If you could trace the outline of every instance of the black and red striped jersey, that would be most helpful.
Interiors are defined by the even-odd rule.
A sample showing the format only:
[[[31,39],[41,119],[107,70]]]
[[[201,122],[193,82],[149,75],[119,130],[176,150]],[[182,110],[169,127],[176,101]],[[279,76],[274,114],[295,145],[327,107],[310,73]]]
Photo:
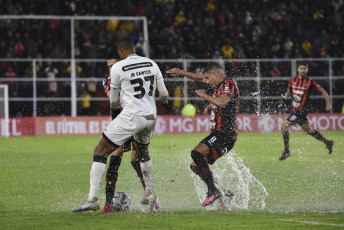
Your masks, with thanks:
[[[111,83],[111,78],[109,74],[108,77],[106,80],[107,82],[106,83],[109,87]],[[118,110],[119,108],[122,112],[123,108],[121,107],[120,100],[121,99],[118,99]],[[108,90],[104,85],[105,91],[107,94]]]
[[[211,114],[211,131],[219,131],[223,133],[227,133],[230,135],[235,135],[236,137],[237,132],[235,123],[238,114],[239,104],[239,92],[237,84],[235,81],[229,78],[227,78],[220,83],[212,95],[214,98],[219,97],[224,94],[227,94],[231,99],[227,105],[223,108],[218,107],[213,104]]]
[[[309,99],[310,95],[314,89],[315,89],[319,91],[323,88],[320,85],[310,78],[306,77],[308,78],[301,79],[297,76],[295,76],[289,81],[288,88],[290,90],[292,98],[292,110],[294,111],[305,110],[303,109],[308,110],[309,103]]]

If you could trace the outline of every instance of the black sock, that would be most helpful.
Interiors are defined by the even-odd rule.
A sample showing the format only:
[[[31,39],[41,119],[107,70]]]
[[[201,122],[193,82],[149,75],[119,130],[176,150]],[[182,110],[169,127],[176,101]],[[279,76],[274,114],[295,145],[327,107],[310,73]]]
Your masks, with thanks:
[[[199,176],[200,175],[199,168],[195,166],[191,165],[190,164],[190,169],[197,175]]]
[[[122,157],[120,156],[111,156],[109,165],[106,176],[106,202],[111,204],[113,196],[114,196],[116,183],[118,178],[118,171],[121,161]]]
[[[136,172],[139,178],[144,189],[145,189],[145,183],[143,177],[142,171],[141,169],[140,162],[138,161],[131,161],[132,166]]]
[[[208,192],[211,193],[212,193],[218,190],[215,185],[213,175],[208,164],[205,160],[203,155],[200,152],[196,151],[193,150],[191,154],[192,158],[196,164],[197,166],[197,170],[195,166],[190,166],[191,170],[193,171],[200,176],[200,177],[206,184],[208,188]]]
[[[317,130],[313,130],[313,132],[309,134],[318,140],[324,142],[326,144],[328,144],[328,140],[321,135]]]
[[[285,148],[285,150],[289,150],[289,131],[284,132],[282,133],[283,137],[284,144]]]

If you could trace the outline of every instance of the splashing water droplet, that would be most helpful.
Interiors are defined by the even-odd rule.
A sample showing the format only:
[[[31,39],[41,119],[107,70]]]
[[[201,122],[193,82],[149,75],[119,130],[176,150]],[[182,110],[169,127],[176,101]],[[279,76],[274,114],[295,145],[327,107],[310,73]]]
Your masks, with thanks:
[[[235,194],[233,199],[226,202],[229,202],[225,204],[227,210],[265,210],[265,199],[267,198],[268,194],[265,188],[262,183],[251,174],[249,169],[244,165],[243,160],[239,157],[233,153],[227,155],[224,161],[219,161],[213,166],[212,170],[217,188],[222,191],[224,189],[231,190]],[[203,181],[195,174],[190,174],[193,179],[197,194],[201,203],[206,197],[205,196],[207,189],[207,187]],[[216,204],[211,206],[206,207],[207,210],[215,210],[219,209],[220,205]]]

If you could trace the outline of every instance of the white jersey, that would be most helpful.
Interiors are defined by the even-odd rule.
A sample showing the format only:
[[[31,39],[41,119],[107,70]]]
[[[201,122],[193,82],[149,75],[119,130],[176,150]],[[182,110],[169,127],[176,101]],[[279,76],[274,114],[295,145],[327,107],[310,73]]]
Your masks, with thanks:
[[[155,119],[157,113],[155,101],[155,92],[157,87],[162,100],[167,100],[168,93],[164,84],[162,74],[159,68],[155,62],[148,58],[142,57],[135,54],[131,54],[125,59],[118,62],[112,66],[110,75],[111,77],[111,87],[120,90],[120,102],[123,109],[121,114],[131,117],[135,115],[146,116],[153,115]]]

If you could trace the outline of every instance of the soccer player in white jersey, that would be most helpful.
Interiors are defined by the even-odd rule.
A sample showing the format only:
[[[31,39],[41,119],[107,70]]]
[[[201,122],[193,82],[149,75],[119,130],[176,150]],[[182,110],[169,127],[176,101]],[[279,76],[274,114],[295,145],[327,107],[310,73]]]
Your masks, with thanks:
[[[135,147],[132,143],[133,138],[130,138],[121,148],[117,148],[108,158],[110,158],[108,168],[106,172],[105,200],[105,204],[100,213],[111,213],[112,209],[112,200],[115,193],[115,190],[118,177],[118,171],[121,164],[122,158],[124,152],[132,151],[131,154],[131,164],[137,174],[144,189],[145,189],[145,184],[139,160],[138,160]],[[116,63],[121,60],[118,53],[116,48],[115,52],[112,51],[107,58],[107,65],[109,68],[109,74],[110,73],[112,66]],[[106,93],[109,99],[111,94],[111,79],[110,74],[103,81],[103,85]],[[115,110],[111,109],[111,115],[113,121],[116,117],[121,113],[122,107]],[[143,200],[143,204],[148,204],[147,200]]]
[[[98,144],[95,148],[93,162],[90,173],[90,189],[88,197],[85,202],[81,205],[72,209],[72,212],[81,212],[100,209],[98,200],[101,181],[106,169],[107,156],[122,145],[134,135],[134,143],[136,147],[136,152],[139,159],[146,186],[145,189],[144,199],[149,201],[150,208],[151,212],[160,211],[158,202],[153,189],[153,173],[152,162],[149,157],[148,152],[148,146],[152,138],[152,133],[155,125],[157,113],[155,102],[155,91],[158,89],[160,99],[162,103],[166,103],[168,98],[168,92],[165,86],[161,72],[156,63],[148,58],[143,57],[136,55],[133,41],[128,37],[124,37],[119,39],[117,46],[118,53],[123,60],[116,63],[111,69],[111,92],[110,101],[112,108],[117,109],[119,104],[118,99],[120,94],[120,102],[123,109],[121,113],[111,122],[103,132]]]

